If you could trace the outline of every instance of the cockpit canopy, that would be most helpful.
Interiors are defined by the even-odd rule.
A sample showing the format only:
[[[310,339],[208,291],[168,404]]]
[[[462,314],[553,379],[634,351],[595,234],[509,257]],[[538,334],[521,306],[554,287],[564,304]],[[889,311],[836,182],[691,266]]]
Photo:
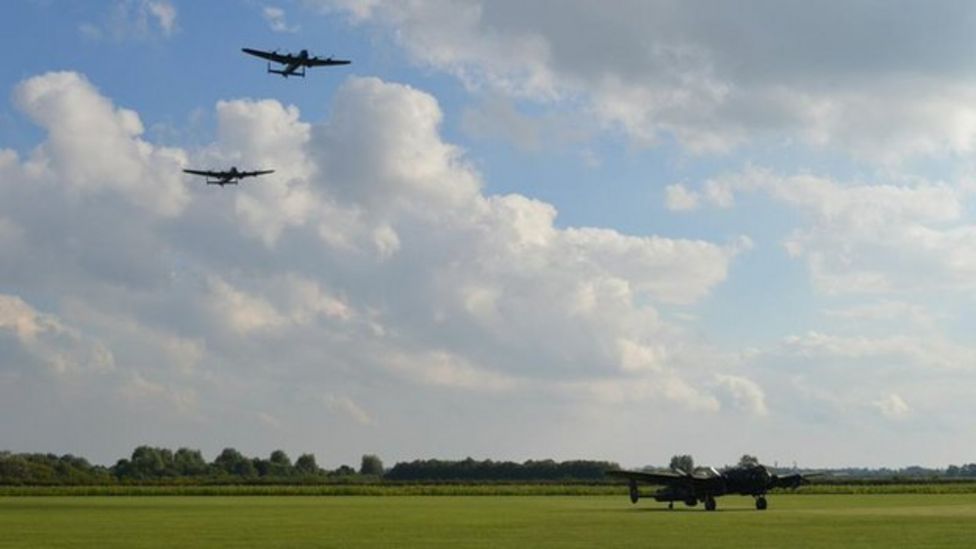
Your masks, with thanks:
[[[701,478],[716,478],[722,475],[713,467],[697,467],[692,471],[693,476]]]

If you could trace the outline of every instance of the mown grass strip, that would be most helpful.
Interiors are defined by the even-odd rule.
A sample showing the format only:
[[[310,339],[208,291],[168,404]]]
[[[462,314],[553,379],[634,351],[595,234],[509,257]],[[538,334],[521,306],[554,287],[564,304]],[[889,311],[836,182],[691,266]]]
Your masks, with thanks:
[[[496,485],[452,484],[369,485],[344,484],[336,485],[292,486],[286,485],[273,486],[251,485],[199,486],[34,486],[0,487],[0,497],[5,496],[459,496],[463,495],[506,496],[532,495],[537,496],[613,495],[621,493],[624,487],[611,485],[592,485],[514,484]]]
[[[292,547],[395,548],[572,548],[605,547],[638,549],[704,547],[759,549],[842,547],[846,549],[899,549],[972,547],[976,534],[976,495],[893,495],[811,496],[776,495],[767,511],[756,511],[751,497],[721,497],[717,512],[705,512],[701,505],[668,510],[666,505],[644,501],[632,506],[625,493],[600,497],[193,497],[76,497],[0,498],[0,546],[5,548],[66,547],[130,548],[177,547],[187,549]]]

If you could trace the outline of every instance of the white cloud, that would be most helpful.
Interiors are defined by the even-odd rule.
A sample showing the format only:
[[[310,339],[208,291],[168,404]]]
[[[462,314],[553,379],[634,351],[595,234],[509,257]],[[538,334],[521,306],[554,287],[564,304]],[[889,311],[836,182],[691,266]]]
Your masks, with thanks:
[[[676,211],[689,211],[697,209],[699,204],[699,194],[690,190],[685,186],[681,184],[674,184],[666,187],[666,205],[669,210]]]
[[[149,40],[159,35],[168,38],[178,30],[177,20],[178,10],[169,0],[115,0],[110,9],[96,22],[84,22],[79,25],[79,31],[84,37],[95,40],[108,39],[120,42],[130,40]]]
[[[87,337],[77,330],[64,324],[60,319],[53,315],[40,313],[19,297],[10,295],[0,294],[0,338],[6,332],[14,336],[19,346],[29,357],[51,372],[59,376],[79,374],[83,372],[107,372],[115,369],[115,361],[112,352],[100,342]],[[6,367],[16,367],[19,365],[7,363]]]
[[[297,25],[288,25],[287,18],[285,11],[281,8],[274,6],[265,6],[262,10],[262,14],[265,20],[269,25],[272,31],[282,33],[297,33],[300,27]]]
[[[176,23],[177,11],[173,4],[165,0],[151,1],[144,5],[155,18],[164,35],[169,36],[176,30]]]
[[[554,148],[582,143],[591,137],[595,128],[589,128],[583,119],[563,113],[555,113],[539,115],[527,115],[519,111],[513,101],[496,95],[490,97],[477,106],[466,108],[461,117],[461,128],[467,135],[480,139],[503,139],[526,151],[536,151],[547,148]],[[584,161],[592,165],[597,162],[591,151],[583,151]]]
[[[899,335],[883,337],[851,336],[834,335],[817,332],[810,332],[800,336],[788,336],[783,342],[782,351],[809,358],[834,359],[880,359],[907,363],[927,368],[971,370],[976,364],[976,350],[938,337]]]
[[[768,411],[765,402],[765,396],[761,387],[752,380],[738,376],[720,374],[716,376],[716,381],[721,390],[721,394],[731,407],[759,416],[767,415]]]
[[[906,323],[914,329],[919,329],[933,333],[939,333],[938,321],[944,318],[945,314],[937,314],[922,305],[893,300],[883,299],[877,302],[866,303],[842,308],[824,310],[824,314],[831,318],[831,322],[835,322],[839,319],[846,320],[859,325],[877,325],[887,323]]]
[[[705,182],[703,198],[718,207],[732,207],[737,193],[760,192],[799,211],[802,225],[785,239],[784,246],[790,255],[805,260],[816,286],[827,294],[861,293],[870,294],[914,293],[951,290],[967,293],[973,288],[973,275],[976,271],[976,226],[969,224],[964,215],[967,192],[944,183],[918,182],[897,185],[885,184],[844,183],[828,178],[809,175],[781,176],[771,171],[750,167],[739,173],[714,178]]]
[[[654,143],[665,137],[676,139],[692,152],[724,151],[749,142],[798,139],[807,145],[831,147],[863,157],[894,163],[913,155],[968,154],[976,142],[976,79],[965,76],[969,61],[963,53],[969,38],[965,6],[948,3],[927,10],[910,3],[898,3],[881,15],[870,4],[840,5],[753,2],[723,6],[693,2],[653,2],[625,0],[610,8],[584,0],[565,0],[556,11],[547,5],[500,0],[425,0],[417,2],[322,0],[310,3],[351,14],[354,21],[393,27],[395,39],[417,62],[451,73],[473,89],[485,89],[546,104],[582,103],[585,113],[604,125],[621,129],[641,143]]]
[[[154,410],[165,410],[168,414],[173,411],[193,417],[198,411],[198,395],[191,389],[186,389],[170,384],[166,384],[150,380],[137,372],[131,372],[118,388],[118,393],[136,407]]]
[[[57,305],[59,315],[84,328],[114,358],[115,372],[81,391],[97,396],[96,413],[115,418],[150,416],[169,405],[182,411],[157,428],[188,437],[179,444],[213,445],[212,426],[271,413],[295,437],[319,428],[294,394],[334,395],[333,407],[356,420],[399,417],[409,405],[436,415],[455,398],[478,408],[500,398],[547,410],[620,400],[631,385],[639,387],[639,403],[677,403],[703,415],[720,408],[709,372],[688,358],[700,344],[658,309],[698,304],[726,279],[730,263],[749,246],[745,239],[724,244],[654,235],[628,235],[601,227],[559,227],[555,205],[520,195],[491,195],[461,149],[440,136],[441,110],[434,97],[413,88],[372,78],[351,78],[338,89],[329,120],[313,124],[303,121],[297,109],[269,99],[218,102],[216,141],[197,150],[162,149],[142,137],[139,116],[113,105],[79,74],[53,73],[24,81],[14,97],[47,134],[25,160],[8,151],[0,153],[0,252],[20,260],[0,262],[0,277],[22,294]],[[178,172],[187,163],[204,167],[274,168],[273,177],[234,188],[186,187]],[[40,317],[20,315],[3,329],[19,347],[0,346],[0,353],[23,352],[18,335]],[[227,444],[268,444],[261,433],[244,430],[227,434]],[[133,439],[120,433],[117,444],[128,445]],[[27,414],[31,402],[17,404]]]
[[[898,394],[892,393],[872,403],[886,418],[893,419],[902,419],[911,414],[911,408]]]
[[[657,375],[650,377],[631,379],[612,379],[576,381],[559,383],[557,387],[561,392],[584,402],[595,402],[602,405],[632,405],[649,402],[662,402],[672,405],[677,405],[683,409],[695,412],[718,412],[721,408],[721,403],[716,397],[700,390],[678,377],[670,375]]]
[[[393,370],[408,379],[417,380],[427,384],[467,390],[492,392],[507,391],[516,387],[519,381],[514,377],[472,364],[467,358],[445,351],[432,351],[414,355],[399,353],[385,358],[384,363]]]
[[[178,215],[189,198],[179,175],[181,166],[185,163],[185,154],[180,150],[155,146],[142,139],[143,127],[139,117],[134,111],[116,107],[82,76],[72,72],[53,72],[26,80],[17,86],[14,95],[19,107],[47,132],[47,140],[33,151],[24,169],[36,184],[65,185],[72,192],[84,195],[106,191],[117,192],[148,211],[165,216]]]
[[[330,411],[344,415],[358,423],[367,426],[375,424],[375,420],[359,405],[347,396],[330,395],[325,395],[324,400],[326,406]]]

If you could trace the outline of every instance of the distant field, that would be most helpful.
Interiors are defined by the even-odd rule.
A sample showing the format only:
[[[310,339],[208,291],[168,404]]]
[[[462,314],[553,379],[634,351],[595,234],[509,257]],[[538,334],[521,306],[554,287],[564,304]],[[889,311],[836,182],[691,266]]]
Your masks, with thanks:
[[[778,495],[770,497],[770,510],[755,512],[751,498],[731,497],[719,498],[719,512],[703,512],[700,507],[666,510],[663,505],[645,501],[632,506],[623,494],[616,496],[563,497],[559,496],[437,497],[403,496],[377,497],[144,497],[0,497],[0,547],[53,547],[76,546],[121,547],[360,547],[381,546],[404,547],[683,547],[968,547],[976,540],[976,495]]]

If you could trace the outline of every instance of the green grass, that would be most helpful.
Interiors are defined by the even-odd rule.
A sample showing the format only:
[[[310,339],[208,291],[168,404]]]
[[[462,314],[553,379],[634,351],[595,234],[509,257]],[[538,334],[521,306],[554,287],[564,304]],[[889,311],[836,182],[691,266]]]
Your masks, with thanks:
[[[558,496],[438,497],[396,496],[382,497],[78,497],[0,497],[0,547],[297,547],[600,547],[966,547],[976,541],[976,495],[772,495],[769,511],[755,512],[751,498],[720,497],[718,513],[683,507],[668,512],[661,503],[643,502],[635,506],[622,494],[615,496],[566,497]]]
[[[501,483],[491,484],[451,483],[432,484],[358,483],[352,484],[287,485],[250,484],[246,485],[111,485],[83,486],[0,486],[0,497],[9,496],[421,496],[581,496],[618,495],[627,492],[626,484],[511,484]],[[789,490],[784,493],[807,495],[850,494],[976,494],[976,483],[919,483],[893,484],[817,484],[804,486],[795,491]],[[646,487],[647,492],[653,491],[653,487]]]
[[[627,492],[626,485],[522,484],[333,484],[329,485],[259,485],[175,486],[159,485],[155,486],[133,485],[98,486],[14,486],[0,487],[0,497],[5,496],[522,496],[551,496],[616,495]]]

